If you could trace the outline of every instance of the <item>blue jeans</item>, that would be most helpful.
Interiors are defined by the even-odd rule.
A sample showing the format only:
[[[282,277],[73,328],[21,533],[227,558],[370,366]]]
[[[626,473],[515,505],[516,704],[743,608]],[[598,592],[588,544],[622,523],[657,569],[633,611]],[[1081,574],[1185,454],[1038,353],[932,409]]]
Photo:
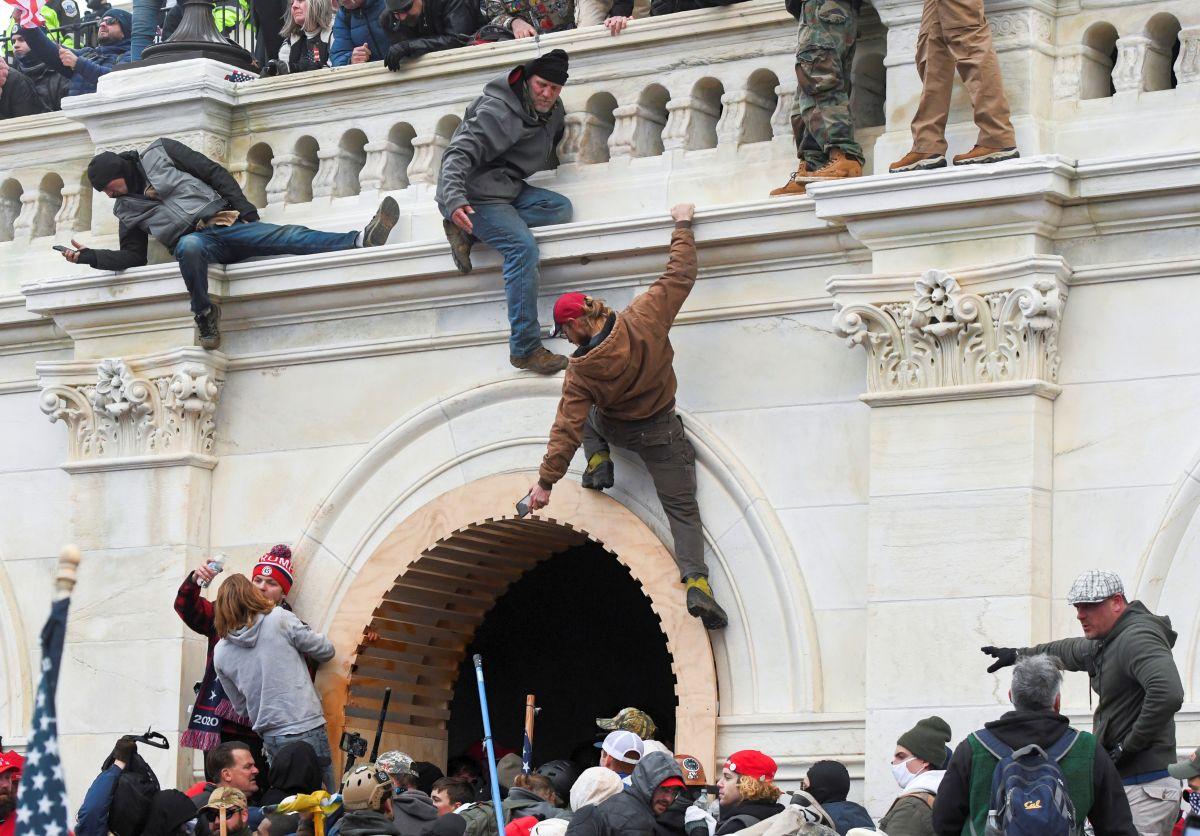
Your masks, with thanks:
[[[526,185],[511,203],[472,204],[475,213],[471,215],[475,237],[496,249],[503,257],[503,274],[510,327],[510,354],[514,357],[528,357],[542,344],[537,311],[539,250],[529,228],[569,222],[572,214],[572,205],[569,198],[549,190]]]
[[[332,766],[332,754],[327,734],[326,726],[323,724],[317,728],[296,734],[280,735],[263,735],[263,751],[269,764],[273,762],[274,756],[287,744],[303,741],[310,744],[316,752],[318,762],[322,768],[325,788],[331,793],[337,792],[339,788],[335,787]]]
[[[164,0],[133,0],[132,14],[133,18],[130,49],[130,61],[140,60],[143,50],[152,44],[158,29],[161,12],[164,5]]]
[[[317,231],[296,225],[280,226],[263,222],[251,222],[193,232],[181,237],[175,245],[174,254],[191,298],[191,310],[196,316],[203,313],[210,307],[207,272],[210,263],[234,263],[250,257],[272,255],[303,255],[350,249],[357,246],[358,232],[334,233]]]

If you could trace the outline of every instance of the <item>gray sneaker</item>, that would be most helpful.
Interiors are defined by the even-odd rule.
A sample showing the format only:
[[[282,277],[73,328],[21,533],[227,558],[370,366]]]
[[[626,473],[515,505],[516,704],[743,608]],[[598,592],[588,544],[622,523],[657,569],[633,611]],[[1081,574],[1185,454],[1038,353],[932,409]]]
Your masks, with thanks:
[[[471,261],[471,251],[473,243],[472,236],[459,228],[451,221],[443,219],[443,226],[446,237],[449,243],[453,260],[458,270],[464,274],[470,273],[473,268]]]
[[[389,236],[399,219],[399,208],[397,202],[389,195],[382,200],[375,214],[363,230],[363,247],[370,247],[380,246],[386,244]]]
[[[211,302],[209,309],[203,314],[194,316],[199,335],[199,344],[203,349],[211,351],[219,348],[221,341],[218,325],[221,313],[219,306]]]

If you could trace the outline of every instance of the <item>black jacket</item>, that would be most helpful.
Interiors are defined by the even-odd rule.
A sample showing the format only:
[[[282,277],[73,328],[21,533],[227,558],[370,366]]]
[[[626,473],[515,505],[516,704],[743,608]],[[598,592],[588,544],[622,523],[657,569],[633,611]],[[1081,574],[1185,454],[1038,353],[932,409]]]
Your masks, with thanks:
[[[652,793],[663,781],[671,777],[682,778],[682,772],[676,760],[661,752],[651,752],[642,758],[632,773],[631,785],[598,805],[589,805],[576,812],[567,829],[568,836],[654,836],[655,819],[651,806]]]
[[[173,139],[162,138],[163,148],[177,169],[192,175],[205,183],[225,199],[228,206],[239,212],[240,220],[250,222],[259,221],[258,210],[246,197],[230,173],[216,162]],[[83,249],[79,261],[99,269],[118,271],[147,264],[148,237],[146,231],[121,224],[119,228],[120,250]],[[130,161],[141,176],[141,181],[136,184],[139,191],[145,189],[145,174],[141,172],[136,151],[126,151],[119,155]],[[135,184],[129,184],[132,192]]]
[[[468,0],[425,0],[421,15],[415,23],[399,23],[386,8],[379,20],[392,45],[404,43],[408,58],[414,58],[432,52],[460,47],[469,43],[478,28],[479,4]]]
[[[1119,744],[1124,751],[1116,766],[1123,777],[1160,771],[1175,761],[1176,740],[1175,715],[1182,705],[1184,691],[1171,649],[1178,638],[1167,617],[1153,614],[1139,601],[1132,601],[1105,639],[1069,638],[1019,650],[1021,655],[1046,653],[1057,658],[1066,670],[1087,672],[1098,700],[1094,716],[1094,732],[1099,744],[1109,753]]]
[[[394,822],[381,812],[370,810],[356,810],[347,812],[340,820],[337,827],[336,836],[402,836],[403,831]]]
[[[10,68],[4,85],[0,90],[0,120],[47,112],[49,109],[40,97],[32,80],[17,69]]]
[[[1137,836],[1120,776],[1104,750],[1097,744],[1093,772],[1093,806],[1086,814],[1094,828],[1096,836]],[[964,739],[957,747],[939,787],[932,813],[934,830],[937,836],[959,836],[970,817],[971,770],[973,755],[969,740]],[[985,728],[993,733],[1005,744],[1015,749],[1033,743],[1047,750],[1069,727],[1069,719],[1051,710],[1037,711],[1014,710],[1003,715],[1000,719],[985,724]]]
[[[61,75],[47,67],[44,63],[40,63],[30,54],[18,60],[18,69],[31,80],[40,98],[49,110],[56,111],[61,109],[61,100],[67,94],[69,87],[69,81]]]
[[[718,836],[743,830],[757,823],[780,813],[784,810],[783,805],[776,802],[765,801],[743,801],[729,807],[722,806],[720,815],[715,832]]]

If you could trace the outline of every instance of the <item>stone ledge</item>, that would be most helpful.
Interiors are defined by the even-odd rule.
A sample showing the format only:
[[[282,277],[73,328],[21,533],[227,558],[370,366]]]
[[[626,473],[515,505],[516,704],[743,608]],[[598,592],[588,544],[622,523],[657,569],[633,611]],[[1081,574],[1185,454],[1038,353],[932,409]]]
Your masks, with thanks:
[[[884,407],[928,403],[984,399],[1032,395],[1052,400],[1056,399],[1062,390],[1061,386],[1041,380],[1020,380],[999,383],[977,384],[927,388],[898,391],[867,393],[860,396],[859,400],[872,407]]]

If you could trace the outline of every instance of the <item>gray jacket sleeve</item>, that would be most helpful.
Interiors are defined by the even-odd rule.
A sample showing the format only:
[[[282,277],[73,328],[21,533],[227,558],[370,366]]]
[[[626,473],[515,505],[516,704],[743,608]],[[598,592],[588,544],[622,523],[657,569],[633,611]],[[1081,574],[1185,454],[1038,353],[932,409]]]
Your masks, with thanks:
[[[1184,691],[1170,647],[1160,635],[1150,630],[1139,631],[1138,650],[1129,661],[1131,675],[1141,686],[1144,692],[1141,710],[1122,744],[1124,750],[1131,753],[1145,750],[1153,744],[1163,729],[1172,723],[1175,714],[1183,705]]]
[[[246,716],[247,712],[246,698],[237,687],[235,681],[229,677],[216,665],[214,660],[214,669],[217,675],[219,681],[235,712],[241,716]]]
[[[297,651],[319,663],[325,662],[333,658],[335,654],[335,649],[331,642],[323,635],[314,631],[291,612],[285,611],[284,633],[288,641]]]
[[[455,133],[443,155],[437,191],[437,201],[447,216],[459,208],[469,204],[467,196],[467,179],[473,170],[498,158],[512,146],[512,131],[508,127],[502,111],[503,105],[483,100],[473,115],[466,119]]]
[[[1047,654],[1058,659],[1064,669],[1071,671],[1089,671],[1091,663],[1096,651],[1097,644],[1094,640],[1077,637],[1054,641],[1032,647],[1019,650],[1019,656],[1026,656],[1040,654]]]

